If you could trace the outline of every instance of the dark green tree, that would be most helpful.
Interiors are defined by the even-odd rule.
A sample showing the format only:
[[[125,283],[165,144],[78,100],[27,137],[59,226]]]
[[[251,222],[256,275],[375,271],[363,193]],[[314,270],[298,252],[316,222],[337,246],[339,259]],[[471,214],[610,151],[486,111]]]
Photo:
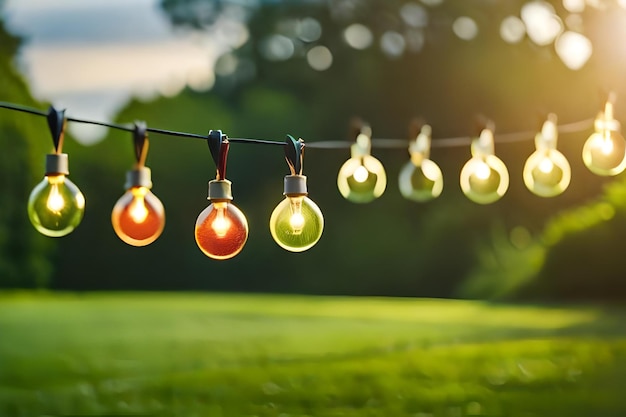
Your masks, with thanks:
[[[0,204],[0,287],[9,288],[30,288],[47,286],[53,271],[53,264],[51,260],[55,246],[53,241],[38,234],[29,222],[26,209],[28,197],[31,189],[43,176],[44,155],[52,149],[52,144],[45,120],[5,109],[0,109]],[[14,60],[19,48],[20,40],[5,31],[2,19],[0,21],[0,100],[36,107],[42,106],[31,97],[27,85],[15,66]]]

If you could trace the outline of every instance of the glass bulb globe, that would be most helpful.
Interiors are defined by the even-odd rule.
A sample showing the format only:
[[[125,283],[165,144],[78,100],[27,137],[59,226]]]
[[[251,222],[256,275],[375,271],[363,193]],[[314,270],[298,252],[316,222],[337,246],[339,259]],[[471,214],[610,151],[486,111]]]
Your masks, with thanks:
[[[377,159],[370,155],[361,155],[363,156],[353,157],[346,161],[340,169],[337,180],[338,188],[343,197],[350,201],[357,203],[367,203],[379,197],[384,193],[386,186],[386,174],[382,163]]]
[[[582,154],[583,160],[585,164],[593,173],[603,176],[612,176],[621,173],[626,167],[626,142],[621,134],[616,130],[605,129],[602,131],[597,131],[588,138],[583,147]]]
[[[480,204],[488,204],[496,201],[502,197],[508,188],[509,182],[509,178],[507,169],[503,162],[494,155],[486,155],[482,157],[473,157],[463,166],[460,177],[460,183],[463,193],[471,200]]]
[[[614,100],[613,93],[605,105],[604,111],[601,111],[594,121],[594,126],[595,132],[588,138],[583,147],[582,156],[584,163],[593,173],[603,176],[612,176],[621,173],[626,167],[626,142],[620,133],[621,127],[620,123],[614,117],[613,102]]]
[[[523,177],[525,185],[530,191],[539,196],[546,197],[551,197],[561,194],[569,185],[571,177],[571,171],[570,164],[562,153],[554,149],[542,149],[534,152],[526,161],[523,171]]]
[[[63,174],[47,174],[40,183],[35,186],[30,195],[28,202],[28,213],[30,221],[39,232],[50,237],[62,237],[72,232],[80,223],[83,217],[85,205],[85,199],[78,187]]]
[[[241,252],[248,238],[248,222],[243,212],[228,200],[214,200],[208,207],[201,212],[197,219],[195,227],[195,235],[196,243],[205,255],[211,258],[221,260],[229,259]]]
[[[129,189],[116,203],[113,209],[111,218],[113,227],[115,232],[120,239],[126,243],[133,246],[145,246],[155,241],[161,234],[164,228],[165,222],[165,215],[163,205],[159,199],[152,193],[148,187],[140,186],[134,186]]]
[[[399,176],[399,188],[401,193],[405,198],[419,202],[423,202],[431,200],[437,197],[441,194],[443,187],[443,175],[438,165],[430,159],[423,159],[418,165],[412,161],[408,162],[401,170]]]
[[[273,238],[280,247],[292,252],[302,252],[310,248],[316,244],[321,237],[324,225],[324,220],[320,209],[312,200],[304,195],[286,195],[285,199],[281,201],[273,211],[270,218],[270,231]]]

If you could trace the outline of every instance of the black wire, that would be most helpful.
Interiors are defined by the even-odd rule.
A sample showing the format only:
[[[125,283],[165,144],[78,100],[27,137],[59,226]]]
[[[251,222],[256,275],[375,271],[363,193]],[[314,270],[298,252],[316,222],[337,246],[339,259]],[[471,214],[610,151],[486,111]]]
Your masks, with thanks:
[[[0,108],[5,108],[15,110],[32,114],[42,116],[47,116],[47,112],[46,112],[32,108],[11,103],[4,102],[0,102]]]
[[[535,137],[536,132],[527,131],[525,132],[516,132],[494,135],[494,141],[502,143],[509,143],[529,140]],[[472,137],[455,137],[451,138],[434,138],[431,143],[431,147],[443,147],[466,146],[472,143]],[[409,139],[375,138],[372,142],[372,146],[377,148],[404,149],[408,147]],[[306,142],[306,147],[316,149],[347,149],[353,144],[349,141],[333,140],[329,141]],[[573,133],[583,131],[593,126],[594,119],[586,119],[584,120],[557,126],[558,133]],[[82,119],[67,116],[67,121],[101,126],[131,132],[133,131],[133,126]],[[208,135],[203,135],[148,127],[146,131],[163,135],[207,140]],[[47,112],[29,107],[7,102],[0,102],[0,107],[40,116],[48,116]],[[286,142],[246,138],[229,138],[229,142],[284,146]]]

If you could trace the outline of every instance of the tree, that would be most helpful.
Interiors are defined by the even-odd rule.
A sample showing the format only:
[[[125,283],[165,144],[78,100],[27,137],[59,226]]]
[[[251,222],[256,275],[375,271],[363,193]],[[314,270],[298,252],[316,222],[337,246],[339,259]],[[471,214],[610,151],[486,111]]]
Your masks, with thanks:
[[[53,270],[52,256],[55,248],[54,242],[36,232],[28,220],[26,207],[30,190],[43,176],[44,154],[50,151],[52,144],[49,140],[45,120],[34,120],[31,115],[0,109],[0,183],[0,272],[0,287],[9,288],[27,288],[48,286]],[[0,19],[0,91],[2,91],[2,100],[37,107],[41,105],[32,98],[24,80],[14,66],[13,59],[18,51],[20,40],[8,34]]]

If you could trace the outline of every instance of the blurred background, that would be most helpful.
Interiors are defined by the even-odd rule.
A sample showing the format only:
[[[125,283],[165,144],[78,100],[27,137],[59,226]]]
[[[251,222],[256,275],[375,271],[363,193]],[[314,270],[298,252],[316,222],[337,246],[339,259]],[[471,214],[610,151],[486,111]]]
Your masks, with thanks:
[[[233,182],[234,203],[247,215],[251,232],[244,251],[229,261],[207,259],[195,244],[193,230],[197,215],[207,206],[207,182],[215,177],[215,166],[205,141],[151,134],[147,164],[153,171],[154,192],[166,206],[166,227],[159,240],[144,248],[134,248],[117,239],[110,222],[111,209],[124,190],[124,175],[134,162],[130,133],[70,122],[64,149],[70,156],[70,177],[86,195],[86,214],[79,228],[66,238],[54,239],[39,235],[30,224],[25,210],[29,192],[44,174],[44,155],[52,149],[46,119],[0,108],[1,177],[0,214],[0,286],[7,288],[46,288],[64,290],[192,290],[350,295],[377,295],[524,300],[623,300],[626,294],[623,272],[622,240],[626,229],[626,183],[623,176],[603,177],[591,173],[582,162],[581,148],[592,131],[592,123],[611,91],[616,94],[615,115],[618,120],[626,118],[626,46],[626,3],[617,0],[507,1],[388,0],[252,1],[189,0],[83,1],[0,0],[0,100],[39,108],[66,108],[66,116],[121,123],[145,120],[150,127],[202,134],[218,128],[231,137],[283,141],[288,133],[310,144],[323,141],[354,141],[351,121],[357,117],[370,124],[374,138],[406,140],[406,148],[374,147],[371,152],[384,164],[389,179],[384,195],[369,204],[356,204],[344,199],[337,189],[337,172],[350,155],[349,148],[305,148],[304,168],[310,195],[325,215],[325,230],[318,244],[304,253],[288,253],[275,244],[267,226],[272,209],[282,200],[283,177],[289,173],[281,147],[232,143],[226,177]],[[476,136],[485,117],[495,123],[495,151],[509,169],[511,184],[502,200],[483,206],[467,199],[459,187],[459,172],[470,155],[469,146],[437,146],[437,140]],[[540,128],[548,113],[556,113],[560,125],[589,120],[588,129],[561,135],[557,144],[572,166],[572,183],[562,195],[546,199],[529,192],[522,179],[523,163],[534,150],[534,132]],[[409,159],[408,146],[415,133],[410,123],[418,117],[433,128],[432,159],[440,165],[445,180],[442,195],[428,203],[417,203],[403,198],[398,189],[398,172]],[[529,132],[527,141],[498,142],[499,133]]]

